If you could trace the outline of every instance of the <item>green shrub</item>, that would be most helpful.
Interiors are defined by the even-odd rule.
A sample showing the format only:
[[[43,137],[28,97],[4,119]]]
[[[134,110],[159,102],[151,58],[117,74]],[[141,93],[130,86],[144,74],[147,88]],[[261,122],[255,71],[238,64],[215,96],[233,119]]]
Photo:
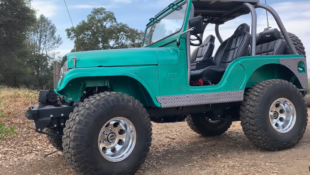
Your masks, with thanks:
[[[7,136],[11,135],[15,135],[18,133],[14,130],[16,129],[12,126],[10,126],[6,127],[0,120],[0,139],[3,139]]]

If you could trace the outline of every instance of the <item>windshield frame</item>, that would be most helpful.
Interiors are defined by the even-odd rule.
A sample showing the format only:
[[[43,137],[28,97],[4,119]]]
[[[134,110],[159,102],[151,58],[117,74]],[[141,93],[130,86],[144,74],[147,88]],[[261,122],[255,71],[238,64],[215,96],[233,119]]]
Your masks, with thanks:
[[[157,43],[174,35],[180,32],[184,27],[185,22],[189,5],[188,4],[190,4],[186,1],[184,1],[179,4],[177,4],[171,8],[171,11],[164,15],[160,16],[160,17],[155,19],[150,23],[148,25],[146,29],[145,30],[143,40],[142,47],[148,47]],[[147,34],[147,30],[154,25],[159,22],[164,18],[174,12],[180,7],[186,4],[187,4],[187,6],[186,7],[184,16],[182,25],[179,30],[167,36],[162,38],[159,40],[148,45],[144,46],[146,34]]]

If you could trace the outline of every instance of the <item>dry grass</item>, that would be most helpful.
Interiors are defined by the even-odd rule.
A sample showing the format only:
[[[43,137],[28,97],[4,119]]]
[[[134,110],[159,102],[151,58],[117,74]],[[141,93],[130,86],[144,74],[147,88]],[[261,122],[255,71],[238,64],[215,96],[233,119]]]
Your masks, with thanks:
[[[8,123],[6,122],[15,123],[24,123],[26,119],[25,119],[24,115],[26,110],[30,107],[30,102],[32,101],[36,103],[37,101],[38,95],[38,91],[35,91],[23,88],[12,88],[0,86],[0,118],[3,122]]]
[[[26,162],[40,159],[44,159],[44,155],[51,152],[55,150],[49,143],[45,136],[46,135],[35,133],[34,128],[33,121],[27,120],[25,117],[25,113],[30,106],[30,102],[32,101],[35,103],[32,105],[37,105],[38,91],[31,90],[23,88],[12,88],[0,86],[0,102],[1,100],[0,109],[0,167],[17,166]]]
[[[9,138],[13,136],[18,134],[21,130],[23,127],[23,129],[28,127],[32,125],[32,122],[27,120],[24,116],[26,111],[30,106],[30,102],[33,101],[36,103],[38,96],[38,91],[35,91],[23,88],[11,88],[3,86],[0,86],[0,139]]]

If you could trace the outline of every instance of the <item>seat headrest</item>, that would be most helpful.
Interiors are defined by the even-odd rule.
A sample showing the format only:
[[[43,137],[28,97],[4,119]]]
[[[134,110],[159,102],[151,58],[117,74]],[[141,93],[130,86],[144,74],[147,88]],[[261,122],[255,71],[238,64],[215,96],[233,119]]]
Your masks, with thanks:
[[[213,35],[211,35],[207,37],[210,37],[210,42],[213,43],[215,42],[215,37]]]
[[[257,38],[257,45],[259,45],[265,43],[266,43],[280,39],[282,39],[281,35],[278,29],[271,29],[260,33]]]
[[[244,33],[249,33],[250,29],[249,25],[248,25],[244,23],[242,24],[235,30],[234,35],[238,35]]]
[[[202,44],[202,46],[203,46],[208,43],[214,43],[215,41],[215,37],[213,35],[209,35],[204,41]]]

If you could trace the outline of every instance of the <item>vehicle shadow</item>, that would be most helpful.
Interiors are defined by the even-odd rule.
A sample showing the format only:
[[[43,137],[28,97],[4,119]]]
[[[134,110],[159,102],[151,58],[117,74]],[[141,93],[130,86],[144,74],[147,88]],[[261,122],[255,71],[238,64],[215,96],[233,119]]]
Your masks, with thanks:
[[[207,167],[213,167],[215,162],[222,161],[222,163],[233,161],[237,161],[232,164],[236,164],[247,161],[252,158],[257,157],[264,157],[266,161],[271,157],[280,156],[279,152],[267,151],[259,149],[252,144],[245,136],[242,132],[238,131],[229,131],[221,136],[209,138],[204,138],[198,135],[194,136],[192,142],[190,139],[188,142],[180,143],[179,145],[161,149],[161,150],[151,150],[146,161],[138,172],[137,174],[165,174],[166,170],[170,171],[174,169],[178,172],[178,167],[184,172],[184,167],[193,168],[196,166],[197,162],[202,162]],[[307,132],[304,139],[294,148],[304,147],[304,144],[309,142],[310,134],[309,132]]]

